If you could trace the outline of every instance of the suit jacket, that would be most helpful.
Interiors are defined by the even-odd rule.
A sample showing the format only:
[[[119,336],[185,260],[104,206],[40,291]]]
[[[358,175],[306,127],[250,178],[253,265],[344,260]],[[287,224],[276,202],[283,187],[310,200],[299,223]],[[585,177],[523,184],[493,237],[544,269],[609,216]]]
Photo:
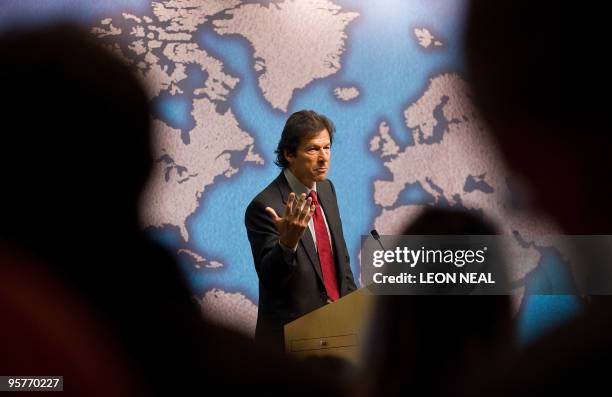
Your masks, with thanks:
[[[281,217],[284,212],[286,201],[291,190],[282,171],[277,178],[253,199],[247,208],[245,216],[245,223],[259,280],[259,300],[258,315],[255,338],[259,342],[264,342],[278,349],[284,349],[283,327],[287,323],[326,304],[328,299],[323,282],[320,262],[312,236],[308,228],[300,240],[295,253],[290,261],[286,261],[287,255],[279,244],[279,236],[271,217],[265,211],[265,207],[272,207]],[[331,236],[340,296],[345,295],[356,289],[350,266],[350,260],[343,233],[334,187],[330,180],[317,182],[317,194],[320,205],[324,211]]]

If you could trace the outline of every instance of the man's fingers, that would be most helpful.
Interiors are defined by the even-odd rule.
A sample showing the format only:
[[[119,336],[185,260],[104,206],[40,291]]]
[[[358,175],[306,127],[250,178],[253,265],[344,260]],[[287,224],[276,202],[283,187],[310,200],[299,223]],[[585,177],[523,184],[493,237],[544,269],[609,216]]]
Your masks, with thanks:
[[[291,192],[288,197],[287,202],[285,208],[284,214],[284,218],[288,218],[291,214],[293,210],[293,206],[295,199],[295,193],[293,192]]]
[[[310,209],[307,214],[304,220],[307,225],[308,223],[314,214],[316,209],[316,206],[313,204],[311,204],[310,207]]]
[[[298,210],[297,212],[301,211],[301,207],[303,203],[303,199],[304,195],[302,194],[301,194],[297,197],[296,198],[296,209]]]
[[[306,200],[306,194],[304,193],[302,193],[299,198],[297,202],[296,208],[294,211],[294,215],[299,218],[301,216],[304,205],[304,203]]]
[[[302,210],[300,211],[299,218],[298,220],[303,222],[310,212],[311,205],[312,201],[313,200],[309,197],[306,201],[306,202],[303,206]]]
[[[269,207],[266,207],[265,210],[270,216],[275,223],[281,220],[282,218],[279,217],[273,208]]]

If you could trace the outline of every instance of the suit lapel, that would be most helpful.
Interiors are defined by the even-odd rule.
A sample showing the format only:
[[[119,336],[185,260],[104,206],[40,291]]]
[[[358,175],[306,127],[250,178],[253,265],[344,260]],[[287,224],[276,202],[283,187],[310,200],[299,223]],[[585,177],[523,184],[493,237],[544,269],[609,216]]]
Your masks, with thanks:
[[[323,278],[321,270],[321,267],[313,238],[308,228],[300,240],[300,241],[316,273],[322,284],[323,282]]]
[[[317,275],[322,283],[323,283],[321,268],[318,256],[311,233],[308,227],[300,240],[302,247],[306,253]],[[283,205],[283,211],[287,201],[287,197],[291,192],[289,185],[282,171],[276,181]]]

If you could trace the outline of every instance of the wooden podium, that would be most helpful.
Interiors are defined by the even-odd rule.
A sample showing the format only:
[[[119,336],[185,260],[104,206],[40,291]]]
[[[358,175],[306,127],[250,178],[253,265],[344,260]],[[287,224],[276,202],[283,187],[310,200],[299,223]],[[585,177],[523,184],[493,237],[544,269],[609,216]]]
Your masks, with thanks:
[[[285,337],[285,349],[287,353],[297,357],[320,356],[329,355],[344,358],[358,365],[360,349],[365,339],[365,334],[374,299],[374,297],[367,289],[363,288],[341,298],[335,302],[322,307],[285,325],[284,329]]]

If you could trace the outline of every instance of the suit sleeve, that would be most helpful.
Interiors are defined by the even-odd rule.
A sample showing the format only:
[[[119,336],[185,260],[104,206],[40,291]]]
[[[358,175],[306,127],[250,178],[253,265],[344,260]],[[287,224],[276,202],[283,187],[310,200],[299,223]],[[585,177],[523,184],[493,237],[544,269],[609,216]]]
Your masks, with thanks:
[[[277,230],[271,218],[265,211],[265,204],[254,200],[248,207],[245,214],[245,224],[254,260],[256,271],[260,281],[266,288],[273,289],[277,289],[283,287],[292,276],[297,266],[295,253],[281,247]]]

